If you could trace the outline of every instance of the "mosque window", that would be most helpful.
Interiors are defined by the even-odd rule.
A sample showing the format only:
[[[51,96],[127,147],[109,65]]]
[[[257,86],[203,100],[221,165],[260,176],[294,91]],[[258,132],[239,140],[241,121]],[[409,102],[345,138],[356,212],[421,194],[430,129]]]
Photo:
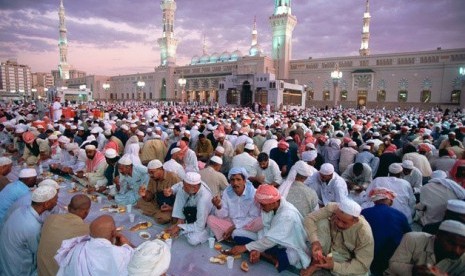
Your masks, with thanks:
[[[378,90],[377,95],[377,102],[385,102],[386,100],[386,91],[384,90]]]
[[[324,91],[323,92],[323,100],[325,101],[329,101],[330,99],[330,91],[326,90]]]
[[[400,90],[398,94],[398,101],[401,102],[407,102],[408,98],[408,91],[404,90]]]
[[[341,90],[340,97],[340,101],[347,101],[348,96],[348,92],[347,90],[343,90],[342,92]]]
[[[431,100],[431,91],[429,90],[423,90],[421,93],[421,102],[424,103],[429,103]]]
[[[453,90],[451,93],[451,103],[460,103],[460,98],[461,90]]]
[[[309,91],[308,90],[307,95],[308,100],[313,100],[314,98],[314,91]]]

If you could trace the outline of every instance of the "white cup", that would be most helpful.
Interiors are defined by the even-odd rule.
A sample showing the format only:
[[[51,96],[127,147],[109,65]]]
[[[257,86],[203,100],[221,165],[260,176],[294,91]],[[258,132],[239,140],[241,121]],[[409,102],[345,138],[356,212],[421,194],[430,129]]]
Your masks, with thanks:
[[[135,220],[135,214],[130,213],[129,216],[130,223],[133,223]]]
[[[210,247],[211,249],[214,248],[215,240],[215,238],[213,237],[212,237],[208,238],[209,249]]]
[[[126,209],[128,213],[132,213],[132,206],[133,205],[129,204],[127,206],[126,204]]]
[[[165,241],[165,242],[169,247],[171,250],[172,244],[172,239],[171,238],[166,240]]]
[[[229,256],[225,259],[227,260],[227,265],[228,269],[232,269],[233,267],[234,262],[234,258],[233,256]]]
[[[97,201],[98,203],[102,203],[103,197],[101,196],[97,196]]]
[[[74,189],[76,188],[76,185],[73,181],[71,184],[71,188]]]
[[[116,187],[115,185],[111,185],[110,187],[109,185],[109,193],[110,195],[115,196],[117,192]]]

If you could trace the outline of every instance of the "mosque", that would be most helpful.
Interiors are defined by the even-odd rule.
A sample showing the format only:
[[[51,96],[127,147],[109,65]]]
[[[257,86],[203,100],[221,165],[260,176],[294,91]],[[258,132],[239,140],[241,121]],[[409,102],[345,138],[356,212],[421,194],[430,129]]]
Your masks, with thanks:
[[[270,56],[264,53],[260,44],[255,21],[251,33],[251,44],[248,54],[238,51],[209,54],[204,46],[202,55],[193,56],[189,65],[182,66],[176,65],[176,53],[178,41],[175,35],[175,14],[177,6],[176,0],[162,0],[160,6],[163,12],[163,34],[158,40],[161,55],[160,64],[151,72],[109,77],[105,79],[100,76],[68,79],[70,68],[66,59],[67,49],[64,7],[60,7],[60,62],[59,69],[60,77],[67,85],[76,86],[88,82],[93,89],[93,99],[122,100],[170,100],[186,102],[197,102],[249,106],[256,102],[276,109],[283,106],[302,107],[308,106],[381,107],[391,108],[400,107],[416,107],[427,108],[440,105],[454,106],[458,107],[459,103],[465,104],[465,93],[461,93],[464,89],[465,76],[460,75],[459,68],[465,64],[465,49],[438,49],[430,51],[371,55],[369,46],[370,30],[370,21],[369,0],[365,4],[359,56],[338,57],[292,60],[292,33],[298,22],[296,16],[292,14],[291,0],[275,0],[273,14],[268,18],[272,31],[272,52]]]

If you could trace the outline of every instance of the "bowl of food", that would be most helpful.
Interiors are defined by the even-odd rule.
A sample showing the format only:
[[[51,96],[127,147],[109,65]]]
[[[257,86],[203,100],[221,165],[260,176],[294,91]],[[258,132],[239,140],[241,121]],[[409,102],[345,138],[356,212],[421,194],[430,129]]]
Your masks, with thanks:
[[[141,231],[139,234],[139,237],[145,240],[149,240],[151,238],[151,234],[150,233],[145,231]]]

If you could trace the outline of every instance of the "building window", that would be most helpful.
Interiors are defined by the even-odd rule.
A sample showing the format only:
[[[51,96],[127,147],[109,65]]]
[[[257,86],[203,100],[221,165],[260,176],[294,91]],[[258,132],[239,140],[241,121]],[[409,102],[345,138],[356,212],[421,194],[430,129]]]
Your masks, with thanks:
[[[408,91],[404,90],[400,90],[398,94],[398,101],[401,102],[407,102],[408,96]]]
[[[423,90],[421,93],[421,102],[424,103],[429,103],[431,100],[431,91],[429,90]]]
[[[237,104],[238,102],[238,94],[237,90],[235,90],[229,89],[227,92],[227,104]]]
[[[385,102],[386,100],[386,91],[384,90],[378,90],[377,95],[377,102]]]
[[[326,90],[324,91],[323,92],[323,100],[327,101],[330,100],[330,91]]]
[[[460,103],[460,98],[461,90],[453,90],[451,93],[451,103]]]
[[[314,98],[314,91],[307,91],[307,96],[308,100],[313,100]]]
[[[150,100],[154,99],[153,98],[152,92],[149,93]]]
[[[127,95],[126,99],[130,99],[129,94],[128,92]]]
[[[348,96],[348,92],[347,90],[343,90],[342,92],[341,90],[340,97],[340,101],[347,101]]]

